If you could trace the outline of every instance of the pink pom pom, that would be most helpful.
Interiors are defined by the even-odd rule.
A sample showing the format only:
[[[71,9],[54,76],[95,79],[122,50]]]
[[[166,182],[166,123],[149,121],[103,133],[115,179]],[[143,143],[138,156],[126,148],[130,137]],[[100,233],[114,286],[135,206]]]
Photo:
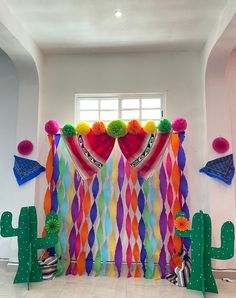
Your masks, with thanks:
[[[29,155],[33,150],[33,145],[31,141],[27,140],[24,140],[19,143],[17,148],[19,153],[22,155]]]
[[[172,123],[172,127],[174,131],[178,132],[182,132],[186,130],[187,126],[187,121],[183,118],[176,118]]]
[[[59,124],[54,120],[48,120],[50,121],[46,122],[45,126],[45,130],[49,135],[53,135],[57,133],[59,129]]]
[[[212,145],[213,149],[218,153],[224,153],[228,151],[229,147],[229,143],[225,138],[221,137],[218,137],[213,140]]]

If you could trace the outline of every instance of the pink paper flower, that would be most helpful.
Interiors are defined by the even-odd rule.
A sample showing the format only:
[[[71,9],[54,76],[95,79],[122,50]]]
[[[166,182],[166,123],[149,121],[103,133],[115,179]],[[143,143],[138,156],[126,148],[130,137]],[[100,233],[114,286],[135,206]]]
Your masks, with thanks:
[[[45,126],[45,130],[49,135],[53,135],[57,133],[59,129],[59,124],[54,120],[48,120],[50,121],[46,122]]]
[[[225,138],[221,137],[218,137],[213,140],[212,145],[213,149],[218,153],[224,153],[228,151],[229,147],[229,143]]]
[[[173,130],[177,132],[181,132],[185,131],[187,127],[187,123],[186,119],[182,118],[175,118],[177,119],[173,120],[172,125]]]
[[[31,141],[27,140],[24,140],[19,143],[17,148],[19,153],[22,155],[29,155],[33,150],[33,145]]]

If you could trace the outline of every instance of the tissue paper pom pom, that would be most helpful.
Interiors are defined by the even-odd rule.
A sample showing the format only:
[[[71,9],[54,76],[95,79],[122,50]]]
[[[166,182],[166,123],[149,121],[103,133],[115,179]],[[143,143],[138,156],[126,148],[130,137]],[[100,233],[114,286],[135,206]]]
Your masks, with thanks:
[[[154,121],[152,120],[148,120],[143,126],[144,131],[147,133],[155,133],[156,131],[156,125]]]
[[[187,126],[187,121],[183,118],[176,118],[172,123],[172,127],[174,130],[174,131],[178,132],[182,132],[186,130]]]
[[[19,143],[17,148],[19,153],[22,155],[29,155],[33,150],[33,145],[31,141],[27,140],[24,140]]]
[[[183,216],[180,216],[176,218],[174,222],[175,228],[180,231],[186,231],[189,227],[189,222],[187,218]]]
[[[123,136],[126,135],[127,131],[126,126],[124,122],[125,121],[119,120],[114,120],[109,123],[107,127],[107,131],[108,135],[109,135],[115,138],[118,138]]]
[[[135,120],[130,120],[127,125],[127,131],[131,134],[138,134],[141,130],[142,128],[139,121]]]
[[[76,131],[73,125],[71,124],[66,124],[62,129],[63,134],[66,136],[72,136],[76,135]]]
[[[164,119],[160,120],[160,121],[157,127],[160,132],[164,134],[167,133],[169,133],[171,129],[172,126],[171,125],[170,121],[167,119]]]
[[[59,124],[54,120],[48,120],[50,121],[46,122],[45,126],[45,130],[49,135],[53,135],[57,133],[59,129]]]
[[[214,150],[218,153],[224,153],[228,151],[229,147],[229,143],[225,138],[221,137],[217,137],[212,143],[212,146]]]
[[[98,121],[94,122],[94,123],[92,127],[92,132],[93,130],[94,134],[98,135],[103,134],[106,132],[106,128],[105,124],[101,121]]]
[[[90,127],[88,123],[83,121],[82,121],[78,123],[76,127],[76,132],[80,135],[85,135],[89,133],[90,129]]]

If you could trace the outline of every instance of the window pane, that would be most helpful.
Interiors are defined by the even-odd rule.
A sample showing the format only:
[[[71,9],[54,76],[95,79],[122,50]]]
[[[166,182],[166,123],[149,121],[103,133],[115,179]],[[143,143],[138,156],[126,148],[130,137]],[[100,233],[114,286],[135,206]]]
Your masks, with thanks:
[[[100,116],[101,121],[110,120],[116,120],[118,117],[118,111],[101,111]]]
[[[156,98],[148,99],[143,98],[142,101],[142,108],[160,108],[161,106],[161,100],[160,98]]]
[[[100,102],[100,104],[101,110],[108,109],[118,109],[118,99],[102,99]]]
[[[122,109],[130,109],[139,108],[139,99],[126,99],[122,100]]]
[[[142,110],[141,115],[143,116],[140,118],[145,119],[161,119],[161,110],[159,109],[153,109],[151,110]]]
[[[80,110],[89,110],[98,109],[98,100],[96,99],[92,99],[89,98],[85,99],[81,99],[79,100],[80,104]]]
[[[133,110],[131,111],[122,111],[122,119],[139,119],[139,110]]]
[[[78,120],[82,121],[91,120],[93,121],[94,119],[94,121],[98,120],[98,111],[80,111],[80,119]]]

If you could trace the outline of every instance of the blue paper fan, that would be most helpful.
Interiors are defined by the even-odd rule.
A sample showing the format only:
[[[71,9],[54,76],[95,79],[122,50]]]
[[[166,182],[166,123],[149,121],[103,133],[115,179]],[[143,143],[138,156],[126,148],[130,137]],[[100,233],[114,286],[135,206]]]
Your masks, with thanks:
[[[233,155],[231,154],[226,156],[212,160],[208,162],[207,162],[206,166],[200,169],[200,172],[205,174],[213,178],[215,178],[229,185],[230,185],[234,176],[235,170],[234,164],[233,161]]]
[[[16,178],[18,184],[21,185],[34,178],[40,174],[41,172],[45,171],[45,167],[42,166],[36,161],[24,158],[17,156],[14,155],[15,160],[14,165],[13,171]]]

